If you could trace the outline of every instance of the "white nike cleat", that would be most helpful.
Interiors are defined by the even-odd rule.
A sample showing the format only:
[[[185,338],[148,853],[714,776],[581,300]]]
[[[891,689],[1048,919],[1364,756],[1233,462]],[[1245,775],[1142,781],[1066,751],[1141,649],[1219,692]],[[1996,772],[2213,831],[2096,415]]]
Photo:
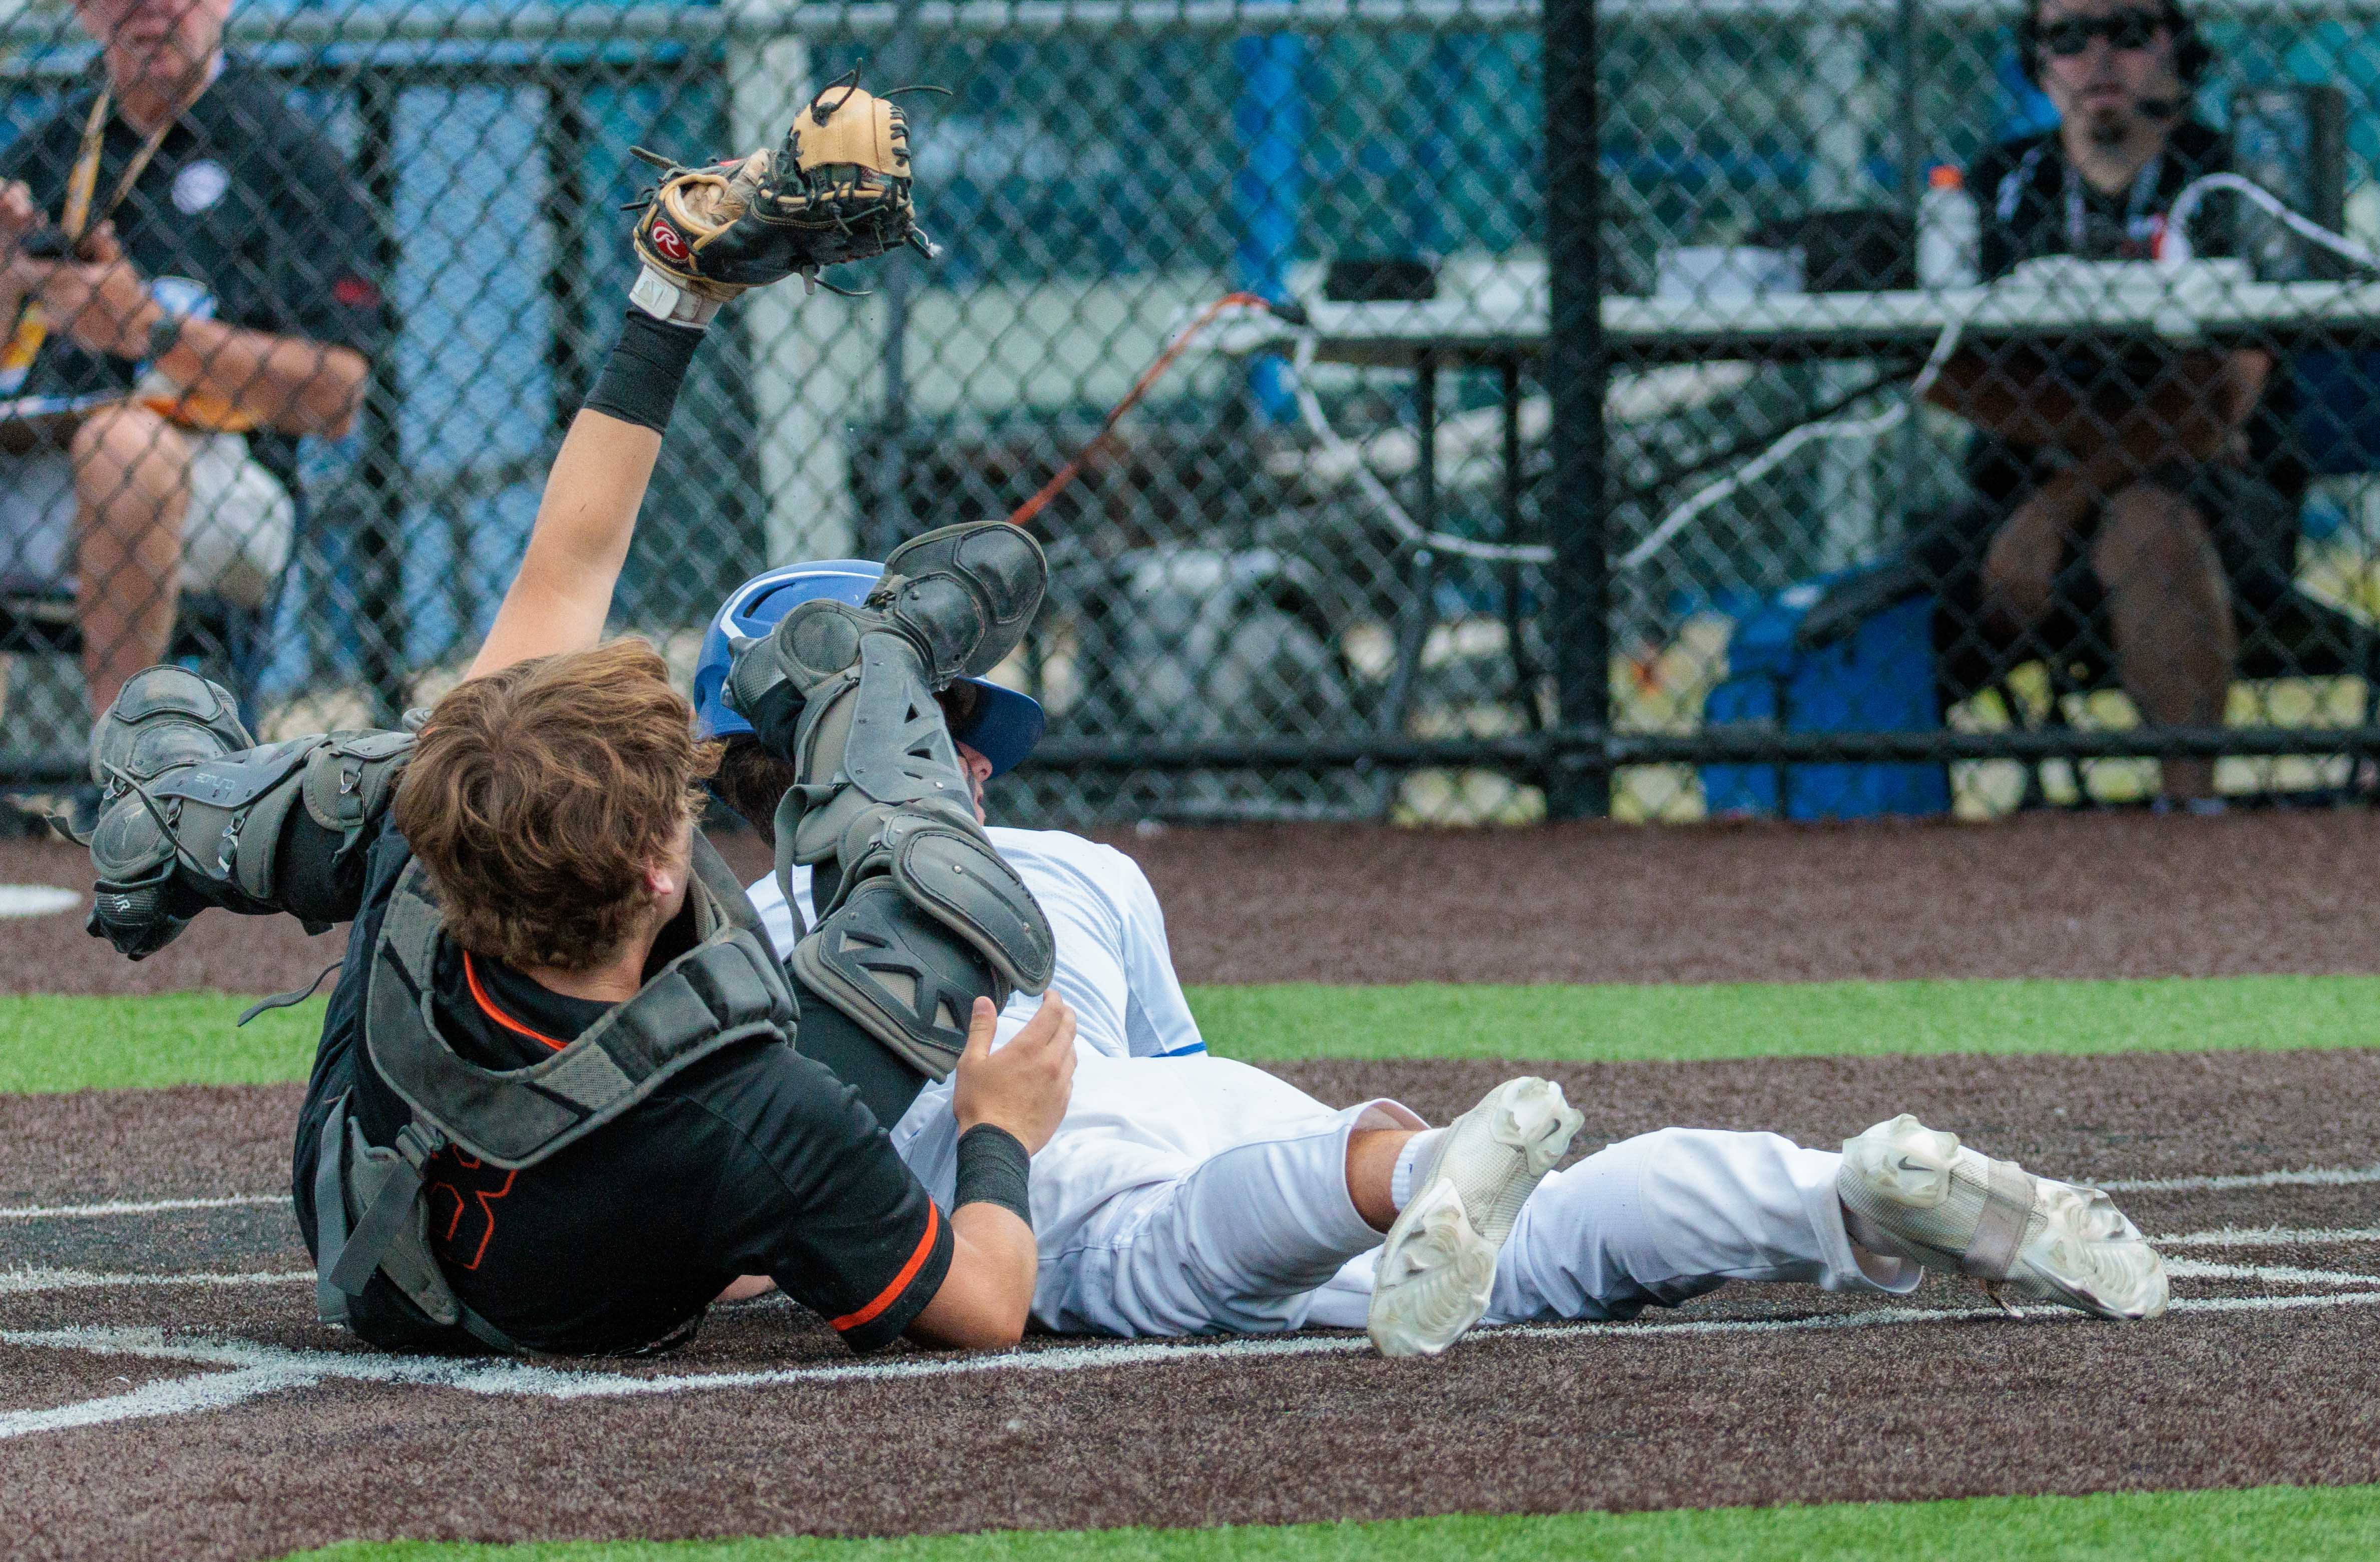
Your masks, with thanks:
[[[1972,1277],[2003,1307],[2013,1298],[2046,1301],[2116,1320],[2155,1319],[2167,1308],[2168,1285],[2162,1258],[2103,1191],[2033,1176],[2012,1162],[1993,1160],[1904,1113],[1846,1142],[1836,1184],[1853,1241],[1874,1253],[1913,1260],[1928,1268]]]
[[[1584,1120],[1553,1083],[1525,1076],[1501,1084],[1445,1130],[1428,1164],[1415,1167],[1413,1189],[1379,1251],[1366,1330],[1379,1353],[1390,1357],[1439,1354],[1475,1326],[1489,1305],[1498,1254],[1527,1198],[1566,1151]]]

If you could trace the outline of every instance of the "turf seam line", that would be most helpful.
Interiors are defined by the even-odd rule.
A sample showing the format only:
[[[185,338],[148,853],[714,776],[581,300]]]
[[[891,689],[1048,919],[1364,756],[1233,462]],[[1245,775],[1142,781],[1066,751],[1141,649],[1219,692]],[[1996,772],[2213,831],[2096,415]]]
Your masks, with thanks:
[[[120,1201],[75,1205],[0,1207],[0,1219],[41,1219],[101,1217],[190,1210],[204,1210],[290,1204],[291,1196],[285,1193],[182,1198],[145,1201]]]
[[[1138,1341],[959,1358],[643,1378],[606,1372],[579,1372],[497,1361],[404,1357],[369,1351],[305,1350],[220,1339],[167,1339],[160,1328],[85,1327],[43,1331],[0,1331],[0,1344],[184,1362],[236,1369],[200,1383],[256,1374],[256,1386],[227,1401],[332,1378],[441,1387],[491,1396],[516,1395],[556,1400],[605,1399],[841,1381],[880,1381],[1004,1371],[1062,1372],[1256,1357],[1368,1353],[1368,1340],[1340,1336],[1244,1338],[1203,1344]],[[1510,1326],[1480,1331],[1481,1342],[1518,1338],[1558,1342],[1612,1338],[1646,1341],[1723,1333],[1792,1333],[1919,1324],[2081,1325],[2095,1322],[2062,1309],[2033,1307],[2012,1320],[1997,1309],[1877,1308],[1867,1312],[1787,1319],[1718,1319],[1659,1325],[1584,1324]],[[137,1393],[50,1411],[0,1415],[0,1440],[43,1429],[178,1412],[149,1409]],[[2215,1314],[2380,1304],[2380,1290],[2177,1300],[2169,1305],[2172,1314]],[[82,1419],[55,1421],[71,1411]],[[100,1406],[121,1406],[102,1415]]]

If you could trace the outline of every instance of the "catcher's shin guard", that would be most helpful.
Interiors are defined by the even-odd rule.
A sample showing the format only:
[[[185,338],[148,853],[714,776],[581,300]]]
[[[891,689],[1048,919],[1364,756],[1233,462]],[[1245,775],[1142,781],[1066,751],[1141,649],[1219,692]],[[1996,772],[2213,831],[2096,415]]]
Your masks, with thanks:
[[[964,1048],[971,999],[1044,991],[1054,969],[1054,946],[1047,920],[1021,880],[997,854],[974,816],[968,784],[934,695],[958,675],[989,670],[1012,649],[1038,606],[1047,570],[1037,543],[1002,523],[930,532],[894,552],[880,584],[860,609],[824,599],[800,604],[763,639],[739,651],[726,680],[727,702],[752,721],[760,743],[794,765],[796,776],[776,816],[780,873],[797,861],[811,866],[819,927],[798,942],[792,963],[798,976],[898,1056],[934,1080],[947,1076]]]
[[[68,832],[90,848],[96,885],[88,930],[136,960],[164,947],[200,911],[212,905],[250,914],[289,912],[316,930],[352,916],[360,877],[348,847],[390,799],[414,741],[407,733],[358,733],[309,736],[257,748],[236,715],[233,697],[220,686],[182,668],[157,665],[134,675],[93,728],[91,765],[103,791],[97,809],[69,821]]]

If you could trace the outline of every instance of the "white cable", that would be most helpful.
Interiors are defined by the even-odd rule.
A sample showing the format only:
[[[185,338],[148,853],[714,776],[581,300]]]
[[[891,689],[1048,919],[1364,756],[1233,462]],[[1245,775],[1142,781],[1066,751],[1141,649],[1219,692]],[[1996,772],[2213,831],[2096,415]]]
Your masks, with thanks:
[[[1696,491],[1667,515],[1614,564],[1621,571],[1640,568],[1695,518],[1768,473],[1805,444],[1840,439],[1881,437],[1907,418],[1910,406],[1924,397],[1959,345],[1973,305],[1947,320],[1929,355],[1904,398],[1882,413],[1859,418],[1839,417],[1793,429],[1735,472]],[[1494,562],[1552,563],[1553,551],[1546,546],[1489,544],[1427,530],[1415,521],[1361,455],[1330,424],[1307,382],[1319,333],[1304,326],[1291,362],[1293,387],[1305,428],[1329,454],[1346,463],[1366,497],[1405,541],[1465,557]],[[2238,175],[2219,173],[2204,176],[2184,187],[2170,210],[2159,262],[2176,266],[2192,258],[2186,229],[2204,194],[2219,189],[2234,190],[2304,237],[2378,272],[2380,255],[2296,213],[2270,191]]]
[[[1543,545],[1487,543],[1427,529],[1415,520],[1354,447],[1331,427],[1309,384],[1309,373],[1320,334],[1312,327],[1300,328],[1291,363],[1292,387],[1305,428],[1328,454],[1346,464],[1362,493],[1405,541],[1463,557],[1494,562],[1551,563],[1554,550]],[[1827,419],[1792,430],[1738,471],[1697,491],[1671,512],[1615,564],[1621,570],[1637,569],[1695,517],[1768,472],[1806,443],[1837,439],[1881,436],[1907,417],[1908,399],[1867,419]],[[1948,321],[1907,395],[1910,401],[1922,397],[1938,376],[1963,333],[1967,316],[1963,310]]]
[[[1426,529],[1408,514],[1363,457],[1330,425],[1307,381],[1319,333],[1310,327],[1303,327],[1291,363],[1293,387],[1304,424],[1325,451],[1349,466],[1360,490],[1389,524],[1406,542],[1468,558],[1497,562],[1550,563],[1555,556],[1549,546],[1487,543]],[[1424,454],[1424,459],[1435,459],[1435,450]]]
[[[2188,226],[2204,195],[2221,188],[2241,195],[2309,241],[2325,248],[2370,270],[2380,272],[2380,256],[2339,234],[2335,234],[2289,208],[2277,195],[2241,176],[2227,173],[2207,174],[2191,182],[2178,195],[2170,210],[2158,258],[2161,264],[2177,267],[2194,258],[2188,236]]]
[[[1864,418],[1837,418],[1802,426],[1791,431],[1734,472],[1697,491],[1672,510],[1615,564],[1621,571],[1641,567],[1697,516],[1767,474],[1805,443],[1846,438],[1877,437],[1898,426],[1908,415],[1908,407],[1925,394],[1958,345],[1967,322],[1969,310],[1960,310],[1946,321],[1933,348],[1903,399],[1878,415]]]

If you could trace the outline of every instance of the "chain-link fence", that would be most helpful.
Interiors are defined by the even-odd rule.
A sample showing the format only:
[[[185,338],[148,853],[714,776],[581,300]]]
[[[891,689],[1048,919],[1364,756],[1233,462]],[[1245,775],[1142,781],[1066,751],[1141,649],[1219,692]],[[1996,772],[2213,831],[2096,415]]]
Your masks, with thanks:
[[[2380,738],[2368,713],[2380,302],[2364,268],[2203,176],[2236,170],[2351,244],[2380,241],[2379,7],[2040,0],[2036,16],[1964,5],[1466,1],[310,6],[237,5],[219,75],[205,73],[223,0],[1,1],[0,178],[29,186],[0,304],[38,307],[0,363],[0,643],[9,668],[0,781],[34,788],[78,777],[90,698],[158,654],[194,659],[236,686],[267,734],[388,720],[459,674],[519,558],[547,463],[609,345],[633,267],[620,205],[644,182],[632,143],[688,158],[774,143],[810,90],[863,63],[868,84],[949,87],[908,99],[922,221],[945,249],[831,277],[868,297],[775,288],[731,307],[683,397],[614,610],[684,665],[725,589],[767,563],[881,553],[924,527],[1010,513],[1060,469],[1195,314],[1233,291],[1297,308],[1231,311],[1198,339],[1034,522],[1054,566],[1049,608],[1004,679],[1044,702],[1050,733],[1000,801],[1009,818],[1341,817],[1500,822],[1605,808],[1627,817],[1999,811],[2027,803],[2356,791]],[[155,301],[48,255],[77,217],[102,222]]]

